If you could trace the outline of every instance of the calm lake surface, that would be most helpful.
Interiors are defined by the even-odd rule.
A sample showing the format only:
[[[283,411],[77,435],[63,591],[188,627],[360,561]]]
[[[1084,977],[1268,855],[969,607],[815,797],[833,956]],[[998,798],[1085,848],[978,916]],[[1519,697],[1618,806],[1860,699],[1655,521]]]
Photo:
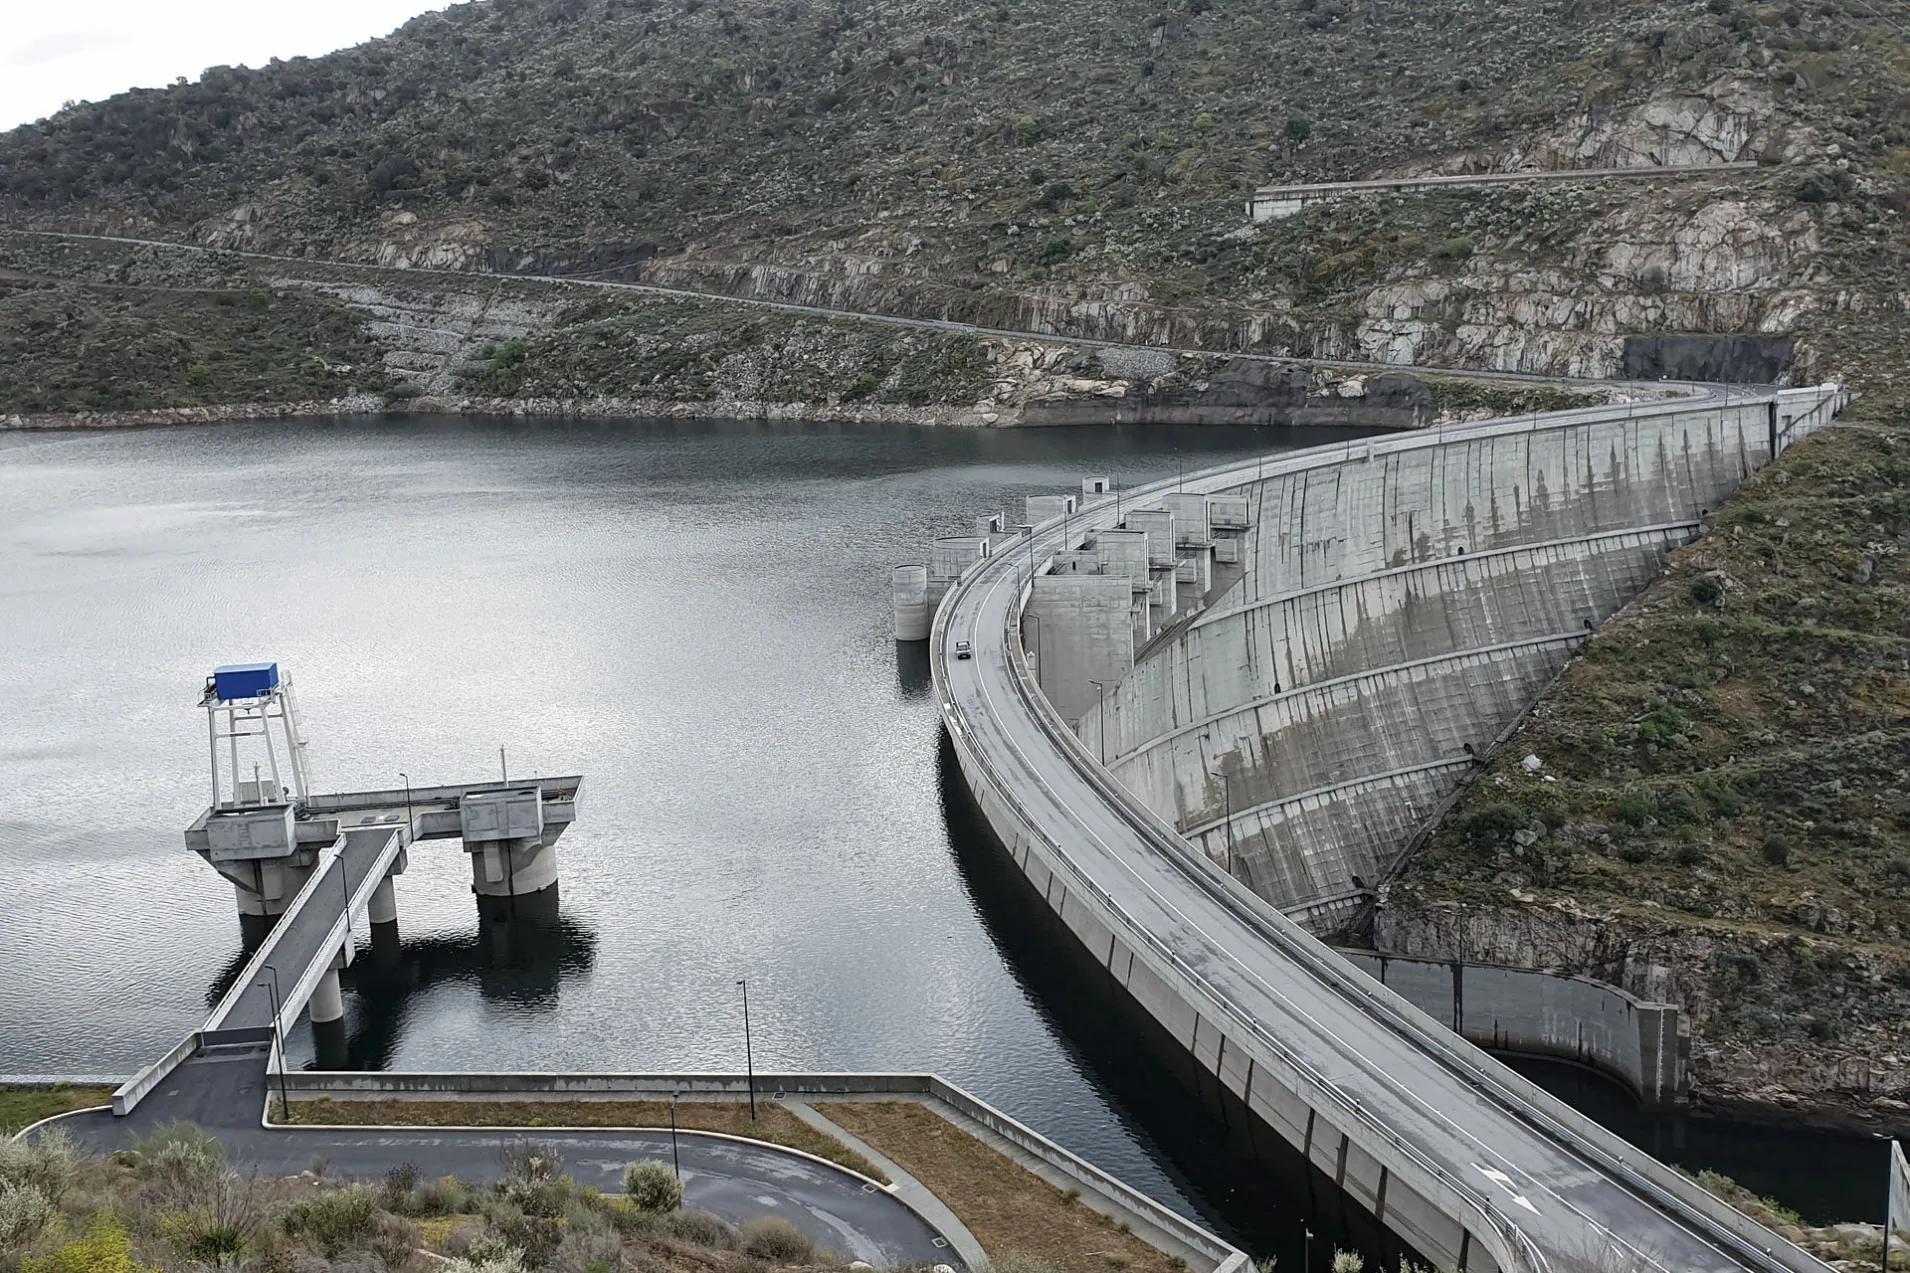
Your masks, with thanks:
[[[974,517],[1106,472],[1125,487],[1248,453],[1347,438],[1346,431],[1108,428],[995,432],[797,425],[528,423],[424,418],[0,437],[0,838],[10,903],[0,909],[0,1072],[130,1073],[196,1025],[241,959],[232,892],[180,840],[208,796],[200,686],[214,664],[274,658],[296,679],[321,791],[490,779],[506,746],[512,775],[586,773],[581,818],[559,843],[563,922],[533,939],[478,928],[465,855],[453,841],[420,844],[398,884],[403,986],[347,994],[347,1064],[408,1069],[734,1070],[744,1062],[737,978],[747,977],[759,1068],[939,1071],[1126,1180],[1263,1250],[1291,1251],[1318,1202],[1258,1174],[1252,1150],[1229,1143],[1210,1102],[1172,1083],[1168,1066],[1133,1047],[1130,1022],[1085,991],[975,832],[943,753],[922,650],[893,643],[887,573]],[[1704,1165],[1772,1170],[1768,1139],[1738,1155],[1728,1134],[1703,1141]],[[293,1040],[294,1062],[314,1055],[308,1033]]]

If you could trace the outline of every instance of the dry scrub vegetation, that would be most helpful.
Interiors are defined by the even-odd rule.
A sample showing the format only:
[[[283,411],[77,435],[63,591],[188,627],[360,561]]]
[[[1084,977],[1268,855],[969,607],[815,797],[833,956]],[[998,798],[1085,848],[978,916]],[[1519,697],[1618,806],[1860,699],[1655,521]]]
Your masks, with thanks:
[[[682,1208],[682,1188],[667,1165],[633,1163],[621,1197],[576,1186],[552,1151],[525,1141],[504,1147],[500,1182],[482,1189],[452,1177],[423,1181],[410,1167],[397,1168],[377,1183],[327,1181],[309,1172],[285,1180],[232,1171],[216,1138],[185,1123],[162,1128],[110,1159],[87,1158],[58,1130],[28,1142],[0,1140],[0,1273],[192,1273],[213,1268],[255,1273],[450,1273],[614,1273],[626,1269],[704,1273],[762,1273],[770,1266],[832,1266],[837,1259],[780,1218],[751,1221],[740,1229],[710,1214]]]

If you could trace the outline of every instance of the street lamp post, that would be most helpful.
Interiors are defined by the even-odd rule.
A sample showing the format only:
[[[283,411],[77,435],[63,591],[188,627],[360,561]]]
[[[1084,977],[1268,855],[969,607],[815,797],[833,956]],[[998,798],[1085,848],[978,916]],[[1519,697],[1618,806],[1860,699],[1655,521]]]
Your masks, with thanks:
[[[256,984],[267,989],[270,999],[275,1046],[278,1056],[278,1078],[281,1100],[281,1120],[289,1123],[289,1102],[285,1071],[285,1061],[277,971],[271,964],[265,964],[262,969],[271,976],[270,982],[260,982]]]
[[[413,823],[413,804],[411,784],[408,774],[403,771],[399,771],[399,775],[404,782],[405,790],[406,820],[406,839],[407,845],[415,836],[415,827]]]
[[[671,1095],[670,1117],[673,1169],[680,1184],[681,1179],[680,1160],[678,1150],[677,1127],[677,1102],[681,1092],[673,1091]]]
[[[1223,786],[1223,796],[1227,837],[1227,863],[1230,876],[1235,875],[1237,860],[1231,809],[1231,775],[1224,770],[1210,770],[1209,775],[1221,779]]]
[[[1105,707],[1105,684],[1097,680],[1089,679],[1088,683],[1096,687],[1100,694],[1097,715],[1099,730],[1099,760],[1104,768],[1106,764],[1106,730]]]
[[[751,1037],[746,979],[739,979],[737,985],[741,988],[745,1029],[746,1051],[746,1071],[749,1095],[750,1115],[753,1124],[756,1120],[756,1106],[753,1070],[753,1045]]]

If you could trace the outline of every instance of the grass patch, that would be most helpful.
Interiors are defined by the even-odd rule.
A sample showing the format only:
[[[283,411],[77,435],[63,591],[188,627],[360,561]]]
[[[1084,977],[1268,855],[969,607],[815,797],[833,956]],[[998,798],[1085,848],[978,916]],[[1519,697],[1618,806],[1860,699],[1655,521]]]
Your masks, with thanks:
[[[10,1135],[39,1120],[63,1113],[110,1103],[113,1089],[107,1087],[73,1086],[63,1084],[50,1087],[0,1087],[0,1135]]]
[[[618,1100],[519,1101],[416,1100],[406,1101],[295,1101],[290,1109],[292,1123],[319,1124],[541,1128],[570,1127],[669,1127],[671,1117],[670,1102]],[[804,1123],[782,1105],[758,1100],[756,1121],[751,1121],[747,1103],[723,1101],[678,1102],[675,1121],[680,1129],[721,1132],[800,1150],[887,1184],[881,1170],[847,1147]]]
[[[1001,1261],[1022,1257],[1067,1273],[1106,1273],[1111,1267],[1141,1273],[1176,1273],[1177,1262],[1119,1227],[917,1102],[831,1102],[821,1112],[892,1159],[938,1196],[967,1225],[984,1248]]]

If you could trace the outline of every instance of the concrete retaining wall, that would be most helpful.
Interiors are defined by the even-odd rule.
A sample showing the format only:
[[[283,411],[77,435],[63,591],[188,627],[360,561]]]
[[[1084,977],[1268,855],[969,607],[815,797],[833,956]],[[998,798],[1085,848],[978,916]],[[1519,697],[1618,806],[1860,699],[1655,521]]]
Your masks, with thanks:
[[[1469,1041],[1491,1049],[1562,1058],[1589,1066],[1620,1080],[1646,1105],[1674,1104],[1689,1091],[1689,1040],[1676,1005],[1641,1001],[1614,986],[1586,978],[1499,966],[1408,958],[1369,951],[1341,950],[1345,958]]]

